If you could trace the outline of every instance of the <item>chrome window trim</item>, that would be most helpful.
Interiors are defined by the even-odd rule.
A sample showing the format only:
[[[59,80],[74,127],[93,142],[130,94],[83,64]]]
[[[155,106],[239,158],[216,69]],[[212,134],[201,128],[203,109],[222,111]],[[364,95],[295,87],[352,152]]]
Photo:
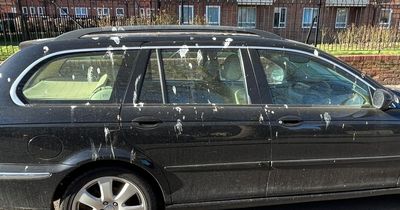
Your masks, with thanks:
[[[179,49],[183,46],[153,46],[131,47],[127,47],[123,46],[123,47],[94,48],[77,49],[71,50],[66,50],[53,53],[46,55],[32,63],[26,68],[22,72],[16,79],[13,83],[10,89],[10,95],[13,102],[17,105],[23,107],[29,106],[29,104],[24,104],[17,95],[17,88],[23,77],[33,68],[41,62],[52,57],[60,55],[75,53],[96,52],[107,51],[111,50],[112,51],[139,50],[146,49],[154,50],[161,49]],[[282,51],[293,52],[308,55],[319,59],[329,63],[337,67],[353,76],[374,90],[376,90],[376,88],[362,78],[343,66],[323,57],[315,55],[314,53],[307,52],[305,51],[287,48],[274,47],[252,46],[215,46],[217,45],[209,46],[191,46],[183,45],[187,48],[202,49],[206,48],[211,49],[219,49],[223,48],[234,49],[240,49],[269,50]]]
[[[52,174],[48,172],[34,172],[30,173],[24,172],[18,173],[20,172],[0,172],[0,180],[23,180],[40,179],[44,179],[50,177]]]

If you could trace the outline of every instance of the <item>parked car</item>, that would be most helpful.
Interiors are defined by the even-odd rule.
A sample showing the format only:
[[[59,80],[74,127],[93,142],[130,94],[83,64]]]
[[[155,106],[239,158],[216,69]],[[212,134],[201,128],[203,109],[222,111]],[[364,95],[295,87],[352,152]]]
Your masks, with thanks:
[[[58,199],[62,210],[110,209],[137,209],[150,210],[167,208],[224,209],[399,193],[400,161],[400,123],[399,100],[397,95],[345,63],[315,48],[259,30],[228,27],[194,26],[149,26],[145,27],[117,27],[84,29],[66,33],[56,38],[22,43],[23,49],[0,65],[0,124],[0,208],[49,209]]]

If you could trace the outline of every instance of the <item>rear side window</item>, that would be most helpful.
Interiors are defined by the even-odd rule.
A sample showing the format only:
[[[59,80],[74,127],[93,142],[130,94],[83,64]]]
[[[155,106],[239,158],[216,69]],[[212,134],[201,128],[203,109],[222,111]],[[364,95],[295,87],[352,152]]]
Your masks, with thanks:
[[[29,101],[110,101],[118,73],[123,63],[123,52],[114,52],[108,51],[105,53],[86,53],[63,56],[50,60],[39,67],[23,86],[22,93],[25,98]]]
[[[208,49],[188,48],[182,47],[181,49],[161,50],[159,51],[161,62],[161,69],[165,77],[165,89],[167,102],[172,103],[184,103],[209,104],[213,103],[218,104],[249,104],[249,99],[247,90],[241,52],[237,49]],[[155,71],[156,65],[154,65],[156,57],[152,55],[147,70],[141,96],[141,102],[161,102],[162,95],[157,95],[156,93],[148,94],[150,92],[157,92],[161,94],[160,86],[156,85],[160,80],[159,73]],[[156,95],[158,97],[151,97]]]
[[[330,105],[353,106],[361,107],[362,106],[370,106],[371,102],[369,88],[365,83],[349,73],[331,64],[309,55],[280,51],[259,50],[260,60],[267,79],[268,84],[272,97],[273,103],[278,104],[318,105]]]

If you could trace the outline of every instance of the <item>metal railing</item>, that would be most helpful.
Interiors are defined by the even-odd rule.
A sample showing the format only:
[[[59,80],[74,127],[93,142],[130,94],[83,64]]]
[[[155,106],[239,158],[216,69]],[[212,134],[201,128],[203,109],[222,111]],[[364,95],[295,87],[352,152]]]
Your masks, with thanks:
[[[253,27],[272,32],[285,38],[313,44],[322,49],[334,52],[347,51],[376,51],[376,53],[388,52],[393,53],[400,51],[400,0],[255,0],[228,0],[224,1],[212,0],[107,0],[98,1],[84,0],[79,1],[71,0],[15,0],[8,3],[0,9],[0,61],[9,54],[16,51],[16,47],[21,41],[53,37],[69,31],[81,28],[104,26],[139,25],[200,24],[212,24],[228,26],[240,26]]]

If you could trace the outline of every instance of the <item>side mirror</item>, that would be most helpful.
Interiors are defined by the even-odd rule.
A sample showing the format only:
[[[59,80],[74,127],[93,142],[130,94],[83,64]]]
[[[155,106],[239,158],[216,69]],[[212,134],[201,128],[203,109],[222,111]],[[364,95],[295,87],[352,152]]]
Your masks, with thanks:
[[[374,92],[372,100],[372,104],[374,107],[383,111],[387,110],[392,102],[393,102],[393,95],[387,91],[382,89],[378,89]]]

